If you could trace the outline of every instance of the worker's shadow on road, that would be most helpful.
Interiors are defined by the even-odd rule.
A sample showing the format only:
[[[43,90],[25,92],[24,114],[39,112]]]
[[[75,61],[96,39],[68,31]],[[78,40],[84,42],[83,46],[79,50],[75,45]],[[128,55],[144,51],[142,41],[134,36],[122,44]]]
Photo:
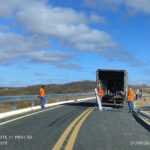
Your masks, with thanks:
[[[138,117],[136,113],[133,113],[133,116],[137,122],[141,125],[147,130],[150,132],[150,126],[143,121]]]

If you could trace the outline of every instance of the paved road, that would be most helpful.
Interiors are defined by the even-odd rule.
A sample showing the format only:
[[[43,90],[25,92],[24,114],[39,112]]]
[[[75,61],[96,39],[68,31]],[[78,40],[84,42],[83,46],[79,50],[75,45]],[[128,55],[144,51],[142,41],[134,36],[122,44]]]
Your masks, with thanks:
[[[65,149],[68,144],[69,146],[73,145],[68,143],[74,143],[73,148],[75,150],[139,150],[145,150],[150,149],[150,132],[135,120],[131,113],[128,113],[128,110],[126,108],[117,110],[106,110],[101,112],[95,108],[95,100],[92,101],[89,101],[65,105],[57,108],[44,110],[43,112],[32,115],[6,124],[0,125],[0,150],[46,150],[57,149],[60,144],[59,142],[63,142],[62,143],[61,149]]]

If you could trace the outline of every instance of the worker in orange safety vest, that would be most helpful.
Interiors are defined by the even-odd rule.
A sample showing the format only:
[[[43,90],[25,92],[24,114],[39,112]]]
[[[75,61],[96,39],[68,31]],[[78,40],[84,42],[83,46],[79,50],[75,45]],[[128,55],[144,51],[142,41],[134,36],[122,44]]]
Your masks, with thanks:
[[[44,98],[45,94],[44,85],[42,85],[39,90],[39,95],[41,102],[41,108],[45,108],[45,99]]]
[[[99,108],[100,109],[102,98],[104,95],[103,89],[100,87],[98,87],[97,90],[97,94],[99,97],[100,98],[96,98],[96,108]]]
[[[135,93],[133,89],[131,87],[128,92],[128,100],[129,112],[133,112],[134,110],[134,105],[133,101],[135,100]]]
[[[104,95],[104,90],[103,92],[102,88],[98,88],[98,94],[101,99]]]

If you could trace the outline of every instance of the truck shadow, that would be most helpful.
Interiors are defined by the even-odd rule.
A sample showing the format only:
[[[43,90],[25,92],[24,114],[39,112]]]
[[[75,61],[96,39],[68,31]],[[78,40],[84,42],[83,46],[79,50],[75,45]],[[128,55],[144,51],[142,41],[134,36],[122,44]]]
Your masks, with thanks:
[[[66,106],[81,107],[79,108],[84,107],[91,107],[95,108],[96,111],[99,111],[99,109],[98,109],[96,101],[94,102],[82,102],[72,103],[62,104]],[[128,111],[128,109],[124,108],[120,108],[118,109],[110,107],[104,106],[103,109],[103,111],[118,112],[127,113]]]
[[[147,124],[137,116],[137,114],[133,112],[133,114],[132,114],[136,121],[141,125],[147,130],[150,132],[150,126]]]
[[[76,103],[70,103],[64,104],[62,105],[71,106],[75,106],[88,107],[96,107],[96,102],[78,102]]]

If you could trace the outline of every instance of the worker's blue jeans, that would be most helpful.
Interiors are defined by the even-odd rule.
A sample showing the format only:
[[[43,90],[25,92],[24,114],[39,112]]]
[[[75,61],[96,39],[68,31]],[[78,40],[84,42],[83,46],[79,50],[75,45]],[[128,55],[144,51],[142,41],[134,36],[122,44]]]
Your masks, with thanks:
[[[134,105],[132,101],[128,101],[129,110],[132,111],[134,111]]]
[[[40,97],[41,101],[41,108],[44,108],[45,106],[45,101],[44,97]]]

